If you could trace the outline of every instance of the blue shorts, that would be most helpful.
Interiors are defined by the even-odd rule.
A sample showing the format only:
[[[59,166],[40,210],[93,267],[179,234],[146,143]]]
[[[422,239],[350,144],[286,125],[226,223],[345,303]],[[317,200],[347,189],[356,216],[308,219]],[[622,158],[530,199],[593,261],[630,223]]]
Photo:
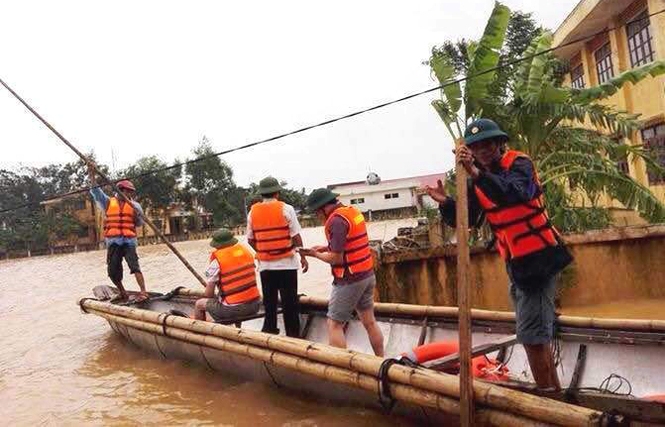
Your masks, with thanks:
[[[536,286],[519,286],[514,280],[508,268],[510,280],[510,293],[516,315],[516,333],[518,342],[528,345],[536,345],[550,343],[554,336],[556,316],[555,311],[555,297],[557,281],[557,275],[551,277]]]

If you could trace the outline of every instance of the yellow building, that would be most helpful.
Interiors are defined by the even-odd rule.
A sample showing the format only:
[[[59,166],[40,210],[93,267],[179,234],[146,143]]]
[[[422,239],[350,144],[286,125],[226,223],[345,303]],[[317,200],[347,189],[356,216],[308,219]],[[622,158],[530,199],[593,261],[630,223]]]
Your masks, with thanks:
[[[555,32],[553,46],[560,46],[572,41],[610,29],[610,31],[585,42],[563,47],[555,53],[571,65],[565,84],[578,88],[596,86],[623,72],[656,60],[665,60],[665,13],[650,17],[651,14],[665,10],[665,0],[581,0]],[[629,83],[603,103],[614,106],[619,110],[640,114],[642,129],[634,134],[616,138],[617,142],[636,145],[645,144],[657,158],[661,165],[665,166],[665,75],[655,78],[649,77],[635,85]],[[649,186],[659,199],[665,202],[665,178],[648,175],[644,161],[632,161],[620,163],[621,168],[642,184]]]

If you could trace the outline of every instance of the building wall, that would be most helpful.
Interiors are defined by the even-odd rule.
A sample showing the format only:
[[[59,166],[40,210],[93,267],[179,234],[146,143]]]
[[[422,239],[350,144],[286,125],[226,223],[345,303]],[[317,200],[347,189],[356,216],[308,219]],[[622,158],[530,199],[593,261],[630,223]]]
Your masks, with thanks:
[[[626,228],[564,236],[576,261],[559,277],[558,300],[561,307],[587,306],[633,299],[665,299],[665,264],[659,255],[665,252],[665,225]],[[456,263],[456,251],[454,245],[425,249],[381,254],[376,266],[378,299],[382,302],[453,306],[457,306]],[[512,310],[505,263],[496,253],[479,248],[472,249],[470,278],[472,307],[494,310]]]
[[[616,28],[608,34],[582,44],[577,51],[562,59],[575,61],[579,57],[584,67],[585,87],[591,87],[599,84],[594,53],[605,41],[609,41],[611,48],[611,54],[614,77],[632,68],[628,46],[628,38],[624,24],[634,18],[636,13],[647,7],[649,14],[665,9],[665,0],[642,0],[631,4],[626,2],[626,8],[620,13],[613,15],[604,15],[600,22],[596,16],[589,32],[599,31],[605,28]],[[602,103],[614,106],[619,110],[640,114],[645,127],[665,122],[665,75],[654,78],[648,77],[635,85],[628,83],[614,95]],[[582,0],[556,32],[554,39],[555,46],[563,41],[569,33],[585,23],[595,9],[604,7],[602,0]],[[661,14],[650,18],[650,30],[655,60],[665,60],[665,15]],[[640,183],[649,187],[665,203],[665,184],[649,182],[644,161],[631,159],[628,164],[630,175]],[[640,131],[623,139],[623,143],[637,145],[643,144]],[[618,207],[618,203],[605,200],[606,204]],[[570,73],[564,84],[571,85]]]
[[[415,206],[416,205],[412,190],[409,188],[401,189],[385,189],[385,190],[361,192],[353,194],[344,194],[340,195],[339,200],[346,205],[351,205],[356,207],[365,213],[370,210],[375,211],[398,209]]]

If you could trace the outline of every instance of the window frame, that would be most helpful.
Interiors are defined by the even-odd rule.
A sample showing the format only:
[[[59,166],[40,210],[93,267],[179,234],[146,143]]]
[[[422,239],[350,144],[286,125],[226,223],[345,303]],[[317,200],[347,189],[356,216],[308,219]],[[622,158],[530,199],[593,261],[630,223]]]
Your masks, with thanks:
[[[575,89],[584,89],[586,85],[584,77],[584,63],[580,63],[575,66],[571,67],[570,75],[571,79],[571,87]],[[580,71],[579,75],[574,74],[577,70],[581,70]]]
[[[365,202],[365,198],[363,197],[358,197],[360,198],[351,199],[350,202],[353,205],[357,205],[366,203]]]
[[[596,71],[598,80],[598,84],[602,84],[608,81],[614,77],[614,68],[612,58],[612,48],[609,40],[599,48],[594,51],[594,58],[596,67]],[[602,55],[599,59],[599,54]]]
[[[648,126],[640,130],[640,134],[644,147],[652,154],[655,159],[661,166],[665,167],[665,120]],[[660,176],[649,172],[647,167],[647,174],[649,185],[661,185],[665,184],[665,176]],[[653,147],[654,140],[659,137],[662,141],[658,141],[658,146]]]
[[[631,64],[631,68],[635,68],[649,63],[655,61],[655,52],[653,48],[653,36],[651,33],[651,24],[647,8],[636,14],[629,22],[626,26],[626,34],[629,57]],[[648,52],[644,49],[648,47]]]

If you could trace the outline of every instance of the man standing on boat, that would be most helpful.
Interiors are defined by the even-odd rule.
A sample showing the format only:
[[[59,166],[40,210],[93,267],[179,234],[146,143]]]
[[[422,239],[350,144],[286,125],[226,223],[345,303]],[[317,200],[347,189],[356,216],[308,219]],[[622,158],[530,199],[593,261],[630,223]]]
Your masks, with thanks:
[[[351,319],[355,311],[367,332],[372,347],[376,356],[384,356],[383,335],[375,319],[373,297],[376,281],[373,257],[370,250],[365,218],[356,207],[342,205],[337,199],[338,195],[325,188],[320,188],[312,192],[308,198],[307,209],[317,214],[325,223],[325,233],[329,246],[319,246],[301,250],[301,255],[311,256],[331,265],[333,279],[332,290],[328,307],[328,320],[329,342],[333,347],[347,348],[344,327]]]
[[[250,250],[238,241],[230,230],[223,228],[213,233],[210,244],[215,250],[210,257],[210,262],[205,273],[207,285],[205,291],[205,297],[196,301],[194,318],[198,320],[206,320],[206,311],[215,322],[223,322],[254,314],[259,311],[261,301],[256,282],[254,256]],[[218,294],[215,298],[215,289],[218,289]]]
[[[139,260],[136,249],[137,245],[136,228],[142,225],[143,210],[140,204],[132,199],[136,190],[130,180],[123,180],[117,183],[118,188],[131,203],[127,203],[117,194],[111,197],[107,196],[100,187],[96,187],[97,183],[95,174],[96,166],[90,165],[88,169],[92,188],[90,192],[95,202],[104,213],[104,233],[107,250],[107,268],[108,276],[118,289],[122,299],[127,299],[128,295],[122,283],[123,277],[122,259],[126,261],[130,269],[130,273],[134,275],[140,290],[138,301],[148,299],[144,278],[139,265]]]
[[[308,269],[308,263],[305,257],[298,258],[296,248],[302,247],[301,229],[294,207],[278,200],[282,188],[276,178],[266,177],[259,182],[259,190],[262,200],[252,206],[247,219],[247,229],[246,233],[249,244],[255,249],[261,280],[265,316],[262,332],[278,334],[277,317],[278,291],[281,299],[286,336],[300,337],[300,323],[297,292],[298,284],[298,269],[300,265],[305,273]]]
[[[464,133],[465,145],[457,149],[457,160],[468,172],[470,179],[469,202],[469,224],[478,224],[484,215],[494,234],[497,250],[505,261],[510,282],[510,294],[515,308],[517,339],[524,345],[534,379],[539,387],[559,389],[560,385],[553,358],[551,343],[554,337],[555,317],[555,307],[554,303],[557,274],[573,260],[549,220],[544,205],[542,189],[532,161],[526,154],[506,148],[508,137],[493,120],[479,119],[470,124]],[[447,196],[443,184],[439,180],[437,188],[426,187],[428,194],[439,203],[442,217],[448,225],[455,227],[455,200]]]

